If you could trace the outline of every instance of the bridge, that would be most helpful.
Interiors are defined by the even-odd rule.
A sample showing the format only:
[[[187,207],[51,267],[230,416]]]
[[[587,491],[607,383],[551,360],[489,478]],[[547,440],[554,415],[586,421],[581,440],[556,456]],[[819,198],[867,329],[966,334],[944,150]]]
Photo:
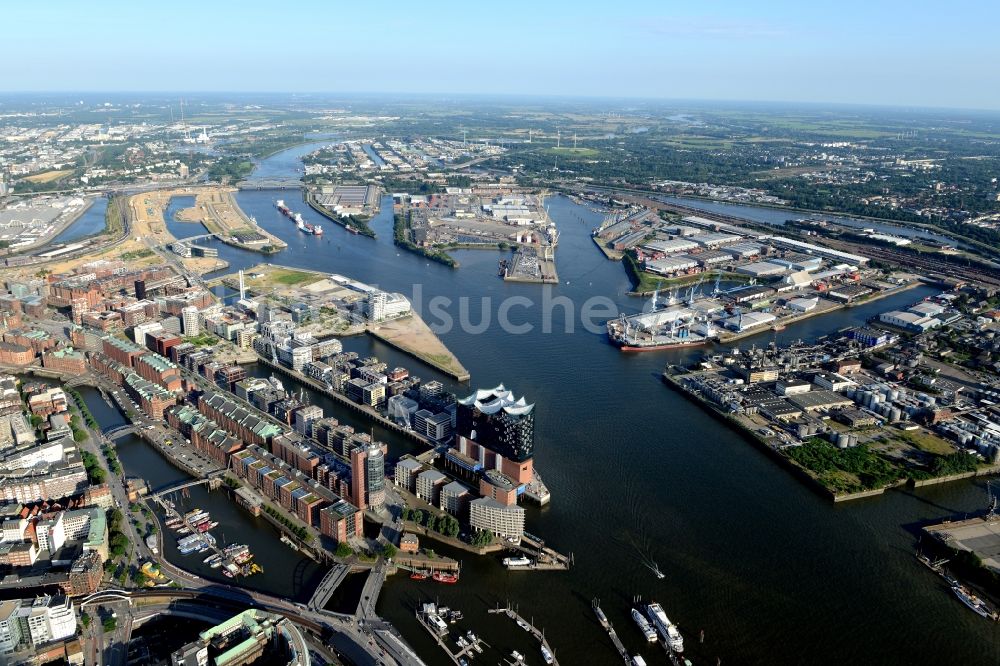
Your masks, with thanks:
[[[183,243],[187,244],[192,243],[197,241],[215,239],[219,238],[218,234],[209,232],[209,233],[182,238],[171,241],[169,244]]]
[[[315,610],[323,610],[337,588],[343,581],[351,571],[351,566],[343,564],[335,564],[316,587],[313,594],[308,603],[309,608]]]
[[[283,179],[265,179],[261,179],[240,181],[237,185],[238,189],[243,190],[275,190],[298,189],[304,186],[300,179],[293,179],[289,178]]]
[[[220,477],[222,471],[211,473],[207,478],[193,480],[173,485],[156,491],[148,496],[151,499],[157,500],[171,493],[199,485],[208,485],[210,489],[217,487],[222,483]]]
[[[131,593],[130,591],[118,589],[105,589],[96,591],[79,601],[78,606],[81,608],[86,605],[92,603],[100,603],[121,600],[127,601],[130,605],[132,604]]]
[[[128,435],[137,434],[138,430],[137,426],[130,424],[122,425],[108,430],[103,433],[104,437],[112,441],[120,439]]]
[[[64,382],[64,388],[74,388],[83,385],[89,385],[93,384],[93,379],[86,374],[75,376]]]

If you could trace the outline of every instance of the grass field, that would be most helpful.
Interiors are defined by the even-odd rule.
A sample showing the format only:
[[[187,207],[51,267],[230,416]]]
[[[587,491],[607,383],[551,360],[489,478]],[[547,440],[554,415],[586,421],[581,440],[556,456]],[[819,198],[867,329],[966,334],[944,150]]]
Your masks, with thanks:
[[[596,157],[600,154],[598,150],[592,148],[554,147],[546,149],[550,154],[567,157],[590,158]]]
[[[939,455],[949,455],[955,452],[955,448],[950,443],[931,433],[921,430],[915,430],[902,432],[897,438],[923,451]]]
[[[272,272],[270,279],[273,283],[289,286],[297,285],[318,279],[316,275],[288,269],[279,269]]]
[[[44,172],[26,177],[25,180],[34,183],[47,183],[59,180],[68,176],[74,172],[71,168],[67,170],[56,170]]]

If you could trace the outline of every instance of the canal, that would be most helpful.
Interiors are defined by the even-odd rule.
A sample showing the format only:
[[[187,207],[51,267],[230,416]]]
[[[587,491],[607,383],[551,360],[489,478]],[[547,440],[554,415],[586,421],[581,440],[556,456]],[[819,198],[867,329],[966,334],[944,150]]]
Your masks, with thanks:
[[[984,508],[985,483],[977,480],[888,493],[882,497],[835,506],[787,473],[743,437],[659,382],[663,365],[695,359],[699,349],[628,355],[609,345],[603,332],[581,327],[579,311],[593,295],[603,296],[621,312],[639,312],[644,301],[625,295],[630,286],[621,264],[606,260],[589,238],[602,217],[559,196],[551,199],[549,212],[562,232],[556,258],[562,284],[544,287],[498,280],[496,251],[456,251],[461,267],[454,271],[393,246],[391,201],[370,223],[378,238],[355,236],[332,224],[321,238],[301,234],[273,208],[280,197],[309,222],[324,222],[295,192],[241,191],[236,197],[243,210],[290,246],[266,261],[341,274],[410,296],[432,327],[441,322],[427,306],[432,297],[446,298],[454,324],[439,335],[472,374],[471,386],[455,387],[460,392],[501,383],[536,405],[536,462],[552,492],[552,504],[542,509],[528,506],[527,527],[561,551],[574,552],[576,564],[569,572],[507,572],[494,561],[461,555],[465,573],[457,586],[394,577],[387,582],[378,607],[431,664],[447,661],[412,616],[417,602],[434,599],[464,611],[471,628],[505,653],[517,649],[539,664],[538,651],[521,649],[525,634],[508,620],[486,615],[487,607],[510,600],[543,628],[563,664],[620,664],[589,603],[596,596],[630,650],[662,663],[660,648],[646,646],[627,612],[633,596],[659,601],[685,634],[694,663],[808,663],[812,664],[957,662],[988,665],[1000,662],[1000,633],[966,608],[912,556],[920,524]],[[914,302],[934,290],[920,288],[855,308],[839,311],[741,341],[740,346],[813,337],[863,322],[874,314]],[[379,356],[422,377],[456,386],[429,368],[364,337],[344,339],[346,349]],[[265,160],[260,175],[291,177],[302,147]],[[512,296],[524,297],[531,305],[512,309],[511,322],[531,327],[519,334],[505,332],[496,323],[501,302]],[[262,256],[215,243],[232,271],[261,262]],[[397,457],[410,445],[376,429]],[[653,559],[667,576],[658,581],[641,563]],[[347,421],[349,415],[330,406],[330,413]],[[481,333],[466,332],[487,317]],[[468,327],[459,326],[464,302]]]
[[[280,542],[280,533],[263,518],[255,518],[235,504],[224,490],[209,491],[205,486],[195,486],[177,494],[173,499],[181,512],[197,508],[208,511],[219,524],[212,532],[220,544],[241,543],[249,546],[255,561],[263,567],[263,573],[240,580],[240,584],[251,589],[302,601],[307,600],[325,572],[325,568],[302,556]],[[137,436],[130,435],[117,442],[118,455],[126,474],[145,478],[153,491],[191,480],[190,476],[172,465],[164,455]],[[164,534],[164,555],[170,563],[206,579],[224,583],[232,583],[220,571],[202,563],[207,553],[183,556],[177,549],[174,533],[168,530]],[[117,408],[105,402],[98,390],[81,386],[80,392],[91,412],[104,431],[126,423],[126,419]],[[157,509],[162,527],[163,513]]]

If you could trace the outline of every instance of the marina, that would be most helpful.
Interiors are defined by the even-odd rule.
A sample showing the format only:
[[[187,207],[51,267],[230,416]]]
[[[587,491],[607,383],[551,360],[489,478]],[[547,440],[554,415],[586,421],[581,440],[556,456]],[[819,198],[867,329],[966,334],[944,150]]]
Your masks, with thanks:
[[[416,616],[421,624],[454,664],[464,666],[477,654],[482,654],[484,647],[490,646],[470,629],[463,634],[460,629],[453,634],[450,625],[463,618],[461,612],[428,602],[423,604],[416,612]],[[455,652],[448,644],[449,639],[453,641],[458,648]]]
[[[504,607],[498,607],[490,610],[489,612],[495,614],[501,614],[505,615],[511,619],[523,630],[539,641],[539,650],[543,661],[547,664],[559,665],[555,655],[555,651],[546,639],[544,630],[536,628],[531,621],[525,620],[509,603]]]

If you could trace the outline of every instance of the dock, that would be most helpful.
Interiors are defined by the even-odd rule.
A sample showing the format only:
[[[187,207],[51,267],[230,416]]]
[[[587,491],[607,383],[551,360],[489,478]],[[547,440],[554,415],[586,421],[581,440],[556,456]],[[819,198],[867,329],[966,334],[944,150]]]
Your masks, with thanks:
[[[537,628],[530,622],[518,614],[509,604],[505,607],[499,607],[488,610],[488,613],[495,614],[505,614],[517,623],[524,628],[522,624],[528,627],[526,630],[535,638],[539,641],[541,646],[549,652],[552,656],[552,665],[557,666],[559,663],[555,655],[555,651],[545,638],[544,631]]]
[[[629,654],[610,621],[602,611],[599,604],[599,600],[595,598],[591,603],[600,624],[607,632],[615,648],[623,659],[625,664],[631,664],[631,658]]]
[[[574,559],[572,553],[568,555],[562,554],[547,546],[541,538],[524,532],[519,544],[515,546],[520,551],[534,558],[534,562],[530,566],[520,567],[516,570],[568,570],[573,563]]]
[[[461,660],[467,657],[473,659],[473,652],[481,653],[483,646],[490,647],[482,638],[470,632],[459,636],[456,642],[460,648],[458,652],[452,652],[444,640],[451,636],[447,623],[438,615],[439,611],[448,609],[440,609],[431,603],[425,603],[422,607],[416,610],[416,616],[419,622],[428,632],[449,657],[454,664],[459,665]],[[475,639],[469,638],[470,634]],[[465,645],[457,642],[462,641]]]

